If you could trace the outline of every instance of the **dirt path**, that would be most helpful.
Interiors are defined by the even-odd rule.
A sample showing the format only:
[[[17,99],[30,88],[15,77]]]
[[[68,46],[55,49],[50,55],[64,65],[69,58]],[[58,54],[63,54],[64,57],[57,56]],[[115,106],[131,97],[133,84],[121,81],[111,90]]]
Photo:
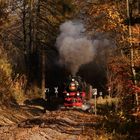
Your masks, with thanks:
[[[0,139],[3,140],[89,140],[96,136],[95,130],[96,125],[97,127],[97,123],[100,119],[92,114],[82,112],[74,110],[69,110],[61,111],[63,110],[55,111],[46,111],[46,113],[44,113],[39,109],[35,107],[31,107],[27,106],[24,107],[16,110],[0,109],[1,114],[0,115]]]

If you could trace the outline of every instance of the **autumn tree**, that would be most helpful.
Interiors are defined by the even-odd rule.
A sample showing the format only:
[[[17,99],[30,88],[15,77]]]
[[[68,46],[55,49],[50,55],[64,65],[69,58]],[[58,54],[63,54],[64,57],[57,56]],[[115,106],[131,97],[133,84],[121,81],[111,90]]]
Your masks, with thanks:
[[[18,49],[21,53],[19,53],[21,57],[17,60],[19,60],[23,61],[22,62],[18,64],[21,64],[23,69],[22,72],[26,73],[28,78],[29,83],[33,81],[38,81],[40,76],[41,70],[41,55],[42,50],[45,50],[45,54],[48,54],[48,58],[47,61],[54,58],[57,52],[55,49],[55,40],[58,33],[59,25],[67,19],[70,19],[73,15],[72,11],[73,7],[72,0],[60,1],[61,0],[55,1],[47,0],[12,0],[12,4],[11,2],[9,7],[10,13],[10,17],[11,21],[5,29],[5,38],[8,38],[12,44],[14,44]],[[20,69],[17,71],[21,73],[21,66],[17,65],[16,69]]]
[[[111,92],[113,96],[116,95],[122,97],[122,93],[124,98],[127,95],[133,95],[137,92],[134,90],[135,85],[133,81],[137,78],[137,91],[139,88],[139,83],[138,79],[139,71],[139,53],[140,55],[139,48],[139,25],[137,21],[139,13],[139,1],[135,0],[130,1],[130,6],[131,28],[131,40],[130,42],[129,30],[128,25],[126,21],[128,21],[127,12],[127,7],[126,2],[125,0],[121,1],[114,1],[108,0],[107,2],[105,1],[93,1],[88,4],[87,8],[86,9],[85,4],[83,4],[81,9],[84,9],[81,13],[86,24],[87,32],[91,35],[93,39],[97,39],[106,38],[113,41],[114,42],[116,46],[114,50],[114,56],[110,56],[108,55],[106,68],[105,68],[107,80],[108,83],[107,86],[111,87]],[[131,67],[131,61],[132,59],[130,57],[131,53],[130,44],[131,42],[133,49],[133,57],[134,65],[133,70],[134,68],[136,72],[136,76],[134,78]],[[77,0],[79,3],[81,2]]]
[[[7,48],[5,48],[7,43],[7,41],[3,38],[5,37],[4,34],[4,29],[8,23],[8,19],[9,15],[8,17],[9,14],[7,10],[8,6],[6,2],[3,0],[4,1],[0,1],[0,72],[1,76],[0,77],[0,104],[4,104],[6,105],[10,104],[10,102],[12,98],[12,65],[9,60]],[[7,102],[9,99],[9,103]]]

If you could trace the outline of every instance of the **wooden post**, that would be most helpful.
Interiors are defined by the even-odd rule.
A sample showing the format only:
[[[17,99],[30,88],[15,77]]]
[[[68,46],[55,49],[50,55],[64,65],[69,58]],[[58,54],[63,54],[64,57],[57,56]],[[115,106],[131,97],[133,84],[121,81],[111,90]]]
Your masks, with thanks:
[[[97,114],[97,97],[96,99],[97,93],[97,89],[95,88],[93,89],[94,101],[94,110],[96,116]]]
[[[96,95],[94,95],[95,105],[95,115],[97,115],[97,104]]]

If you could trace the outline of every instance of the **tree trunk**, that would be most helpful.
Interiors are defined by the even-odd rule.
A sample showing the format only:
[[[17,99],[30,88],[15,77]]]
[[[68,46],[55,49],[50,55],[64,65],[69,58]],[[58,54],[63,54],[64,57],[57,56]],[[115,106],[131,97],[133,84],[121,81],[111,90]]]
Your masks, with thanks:
[[[32,24],[33,20],[31,19],[33,18],[32,15],[33,17],[32,12],[32,0],[30,0],[29,7],[29,54],[31,54],[33,49],[32,42],[33,44],[32,35],[32,28],[33,30]]]
[[[131,22],[130,8],[129,5],[129,0],[125,1],[127,2],[127,15],[129,22],[128,28],[129,32],[130,47],[130,56],[131,68],[134,81],[133,81],[135,85],[137,85],[136,74],[135,68],[133,67],[135,66],[134,59],[134,50],[132,42],[132,37]],[[137,107],[139,104],[138,97],[138,93],[135,93],[135,98]]]
[[[45,50],[42,49],[42,81],[41,79],[42,83],[41,81],[42,85],[41,83],[42,91],[42,97],[45,98],[45,65],[46,67],[45,58]]]

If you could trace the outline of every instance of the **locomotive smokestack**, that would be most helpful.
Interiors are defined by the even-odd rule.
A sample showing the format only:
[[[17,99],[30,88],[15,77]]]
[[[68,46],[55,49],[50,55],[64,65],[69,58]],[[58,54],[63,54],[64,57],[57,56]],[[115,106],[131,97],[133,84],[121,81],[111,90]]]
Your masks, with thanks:
[[[85,30],[82,24],[80,23],[75,23],[71,21],[70,21],[63,23],[60,27],[61,34],[57,37],[56,45],[58,49],[60,56],[59,64],[60,62],[60,64],[65,66],[71,73],[72,75],[76,75],[81,65],[91,62],[93,60],[95,52],[92,41],[86,38],[88,37],[84,36],[82,32]]]

